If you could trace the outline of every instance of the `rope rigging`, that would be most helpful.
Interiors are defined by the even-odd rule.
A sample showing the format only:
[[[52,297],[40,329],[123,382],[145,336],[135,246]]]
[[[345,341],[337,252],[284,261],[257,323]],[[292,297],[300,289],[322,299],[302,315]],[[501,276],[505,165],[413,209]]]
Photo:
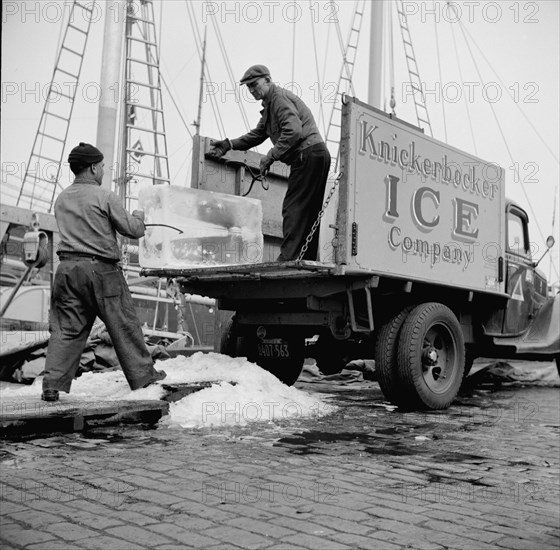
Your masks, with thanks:
[[[514,157],[502,127],[496,113],[493,103],[490,102],[489,105],[493,116],[512,164],[515,163]],[[466,37],[465,30],[460,21],[458,26],[461,30],[470,55],[475,67],[478,76],[481,82],[484,82],[480,69],[471,49],[470,44]],[[538,218],[534,211],[522,181],[520,181],[522,190],[527,202],[529,208],[533,217],[533,220],[537,227],[540,237],[544,241],[544,235],[538,222]]]

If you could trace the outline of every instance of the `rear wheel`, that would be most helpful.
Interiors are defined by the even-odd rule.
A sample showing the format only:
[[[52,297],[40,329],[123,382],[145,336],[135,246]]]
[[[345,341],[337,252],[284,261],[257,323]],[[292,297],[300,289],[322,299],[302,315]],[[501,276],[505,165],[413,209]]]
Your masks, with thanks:
[[[249,361],[255,363],[275,376],[285,384],[291,386],[297,381],[302,370],[305,357],[305,341],[303,337],[292,334],[284,335],[276,334],[259,337],[255,328],[245,332],[241,331],[234,316],[225,326],[220,341],[220,353],[234,357],[247,357]]]
[[[275,376],[286,385],[291,386],[296,382],[303,368],[305,356],[305,341],[303,337],[291,334],[272,337],[269,336],[261,338],[255,334],[246,337],[246,342],[248,353],[248,359],[255,363]]]
[[[247,356],[247,351],[244,337],[240,336],[238,326],[234,315],[224,326],[220,340],[220,353],[233,357],[243,357]]]
[[[407,401],[404,405],[408,408],[446,409],[456,396],[462,381],[465,361],[465,351],[464,340],[460,325],[452,311],[443,304],[432,302],[419,305],[412,310],[405,320],[400,333],[397,360],[398,373],[403,392],[403,396]]]
[[[396,314],[387,322],[382,325],[377,334],[375,344],[375,368],[379,385],[386,399],[396,405],[402,405],[404,398],[403,389],[400,383],[396,364],[398,347],[398,337],[404,322],[406,318],[412,309],[411,305]]]
[[[336,374],[342,371],[349,361],[346,342],[336,340],[330,332],[320,335],[313,351],[317,366],[323,375],[329,375]]]

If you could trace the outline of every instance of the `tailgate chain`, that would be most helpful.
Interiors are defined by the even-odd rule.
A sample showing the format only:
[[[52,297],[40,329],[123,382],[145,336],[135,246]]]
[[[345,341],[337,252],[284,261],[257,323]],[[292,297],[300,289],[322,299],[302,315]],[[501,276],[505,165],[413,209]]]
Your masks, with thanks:
[[[342,172],[340,172],[336,178],[323,205],[321,210],[318,215],[309,233],[306,238],[305,242],[296,260],[298,262],[302,261],[304,256],[307,251],[313,237],[320,224],[321,219],[337,187],[342,176]]]

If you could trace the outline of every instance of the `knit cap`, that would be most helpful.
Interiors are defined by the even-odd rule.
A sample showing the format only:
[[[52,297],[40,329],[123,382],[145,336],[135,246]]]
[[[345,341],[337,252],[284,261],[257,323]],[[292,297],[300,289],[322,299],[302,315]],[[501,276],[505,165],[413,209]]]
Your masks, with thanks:
[[[73,148],[69,155],[68,160],[69,164],[78,164],[89,165],[98,163],[103,160],[104,157],[100,150],[88,143],[80,142],[79,145]]]

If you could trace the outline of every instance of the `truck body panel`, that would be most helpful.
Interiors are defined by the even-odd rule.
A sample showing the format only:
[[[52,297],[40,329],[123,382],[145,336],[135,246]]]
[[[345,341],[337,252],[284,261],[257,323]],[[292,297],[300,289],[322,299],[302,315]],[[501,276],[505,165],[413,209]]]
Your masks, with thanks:
[[[365,104],[350,99],[343,110],[343,131],[341,147],[341,169],[343,175],[340,182],[339,239],[338,263],[374,271],[378,274],[456,286],[464,289],[502,293],[505,285],[500,281],[498,261],[503,249],[504,206],[505,202],[503,170],[498,166],[469,155],[426,136],[414,128],[395,120]]]

